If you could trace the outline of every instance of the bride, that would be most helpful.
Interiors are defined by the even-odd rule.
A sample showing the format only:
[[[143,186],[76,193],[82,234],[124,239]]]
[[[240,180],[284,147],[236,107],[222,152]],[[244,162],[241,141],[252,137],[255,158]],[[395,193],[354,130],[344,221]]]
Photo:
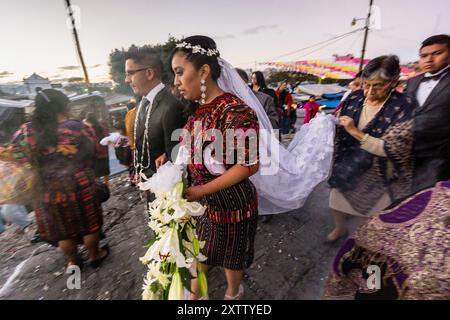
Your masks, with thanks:
[[[259,171],[249,179],[257,186],[259,215],[282,213],[297,209],[303,206],[306,200],[316,186],[327,178],[330,173],[333,154],[335,130],[337,120],[332,116],[319,113],[310,124],[304,125],[295,135],[287,148],[282,145],[276,137],[269,119],[264,109],[250,88],[245,84],[231,65],[221,57],[217,50],[217,57],[213,56],[208,58],[216,58],[220,69],[220,75],[217,80],[217,84],[221,92],[231,93],[240,99],[257,114],[259,128]],[[210,157],[210,151],[207,147],[203,155],[204,164],[211,173],[218,175],[224,172],[224,168]],[[180,147],[180,152],[172,159],[178,159],[178,163],[187,162],[190,154],[186,149]],[[180,50],[182,43],[192,44],[188,40],[199,37],[210,40],[215,46],[213,39],[202,36],[194,36],[184,40],[176,50]],[[183,97],[188,100],[195,101],[200,100],[200,82],[198,88],[198,97]]]
[[[224,299],[241,299],[243,295],[242,278],[244,269],[249,267],[253,261],[255,236],[258,214],[271,214],[285,212],[301,207],[316,185],[328,177],[332,159],[335,124],[331,116],[320,115],[297,133],[288,148],[283,147],[276,138],[269,120],[263,108],[251,90],[229,63],[222,59],[214,41],[206,36],[190,36],[179,43],[170,55],[171,69],[174,75],[174,84],[184,99],[200,103],[185,125],[176,162],[187,166],[190,184],[185,196],[189,201],[200,201],[206,208],[206,213],[198,219],[197,232],[200,240],[206,243],[201,252],[209,259],[199,268],[206,273],[209,266],[224,266],[228,287]],[[192,298],[196,299],[200,295],[195,279],[192,284]],[[230,132],[243,134],[245,142],[239,141],[239,134],[235,135]],[[228,152],[230,145],[242,152]]]

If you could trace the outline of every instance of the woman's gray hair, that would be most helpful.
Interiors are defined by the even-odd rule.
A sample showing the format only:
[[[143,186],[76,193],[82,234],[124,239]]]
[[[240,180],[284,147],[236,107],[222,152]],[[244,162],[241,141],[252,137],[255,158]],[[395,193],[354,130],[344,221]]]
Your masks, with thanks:
[[[373,80],[377,78],[387,81],[398,81],[400,77],[400,64],[398,56],[394,55],[385,55],[376,58],[370,61],[366,66],[362,72],[361,76],[363,80]]]

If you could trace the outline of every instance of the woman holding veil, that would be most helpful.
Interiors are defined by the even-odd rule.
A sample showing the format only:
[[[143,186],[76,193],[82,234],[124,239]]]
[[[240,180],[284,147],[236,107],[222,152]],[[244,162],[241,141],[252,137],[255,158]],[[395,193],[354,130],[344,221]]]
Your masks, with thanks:
[[[288,149],[284,148],[277,140],[265,111],[251,90],[242,80],[232,66],[220,57],[214,41],[206,36],[192,36],[185,39],[177,45],[170,57],[171,69],[175,75],[174,84],[185,100],[199,102],[198,106],[187,122],[176,163],[187,165],[191,187],[186,190],[186,198],[191,201],[199,201],[206,206],[206,213],[198,220],[197,229],[200,241],[206,241],[202,252],[208,259],[199,268],[205,272],[209,266],[224,266],[228,286],[224,299],[241,299],[243,294],[242,280],[244,269],[249,267],[253,261],[254,243],[258,213],[271,214],[286,212],[301,207],[316,185],[328,177],[331,164],[335,123],[332,116],[320,115],[296,134]],[[191,299],[199,298],[198,285],[193,281]]]

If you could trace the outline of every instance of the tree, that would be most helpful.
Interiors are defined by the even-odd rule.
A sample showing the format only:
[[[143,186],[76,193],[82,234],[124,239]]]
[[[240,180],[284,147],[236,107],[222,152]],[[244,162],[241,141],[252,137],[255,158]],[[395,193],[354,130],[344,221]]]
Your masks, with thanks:
[[[267,83],[272,85],[276,85],[280,82],[284,81],[288,83],[293,88],[300,84],[301,82],[308,81],[316,82],[318,78],[312,75],[288,71],[272,71],[269,75],[267,79]]]
[[[269,71],[269,75],[266,80],[267,84],[274,86],[278,85],[278,83],[284,81],[288,83],[293,89],[302,83],[302,82],[307,81],[314,83],[318,83],[327,84],[337,83],[341,85],[347,85],[349,81],[348,79],[337,80],[337,79],[326,78],[321,80],[319,77],[313,75],[290,71],[282,71],[274,69]]]
[[[133,95],[133,93],[129,85],[125,83],[125,57],[129,51],[138,49],[138,47],[133,44],[126,51],[124,48],[118,49],[114,49],[110,54],[110,59],[109,63],[110,69],[110,75],[112,79],[116,84],[115,92]],[[152,49],[160,53],[163,64],[162,82],[169,86],[173,80],[173,76],[170,70],[170,67],[168,59],[171,52],[175,47],[179,40],[171,36],[170,36],[166,42],[162,44],[150,45],[145,45],[140,48]]]

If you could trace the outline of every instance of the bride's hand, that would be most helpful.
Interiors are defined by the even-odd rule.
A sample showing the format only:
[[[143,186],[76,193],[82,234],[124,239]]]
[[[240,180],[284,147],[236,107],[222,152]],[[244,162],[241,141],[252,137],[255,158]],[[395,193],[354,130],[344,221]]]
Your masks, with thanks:
[[[203,186],[199,185],[201,186],[196,186],[190,187],[186,189],[184,195],[186,199],[190,202],[198,201],[206,195],[206,193]]]

